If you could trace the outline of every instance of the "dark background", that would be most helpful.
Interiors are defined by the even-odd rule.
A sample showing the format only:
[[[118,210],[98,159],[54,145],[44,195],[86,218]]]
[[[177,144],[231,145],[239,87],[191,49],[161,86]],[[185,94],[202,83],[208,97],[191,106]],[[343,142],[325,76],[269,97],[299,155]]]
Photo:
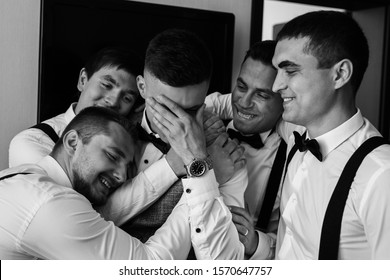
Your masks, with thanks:
[[[121,0],[43,0],[42,4],[40,57],[38,120],[42,121],[66,111],[70,104],[78,99],[77,81],[79,72],[87,59],[92,53],[105,46],[112,45],[124,45],[136,51],[143,57],[148,43],[156,34],[168,28],[184,28],[195,32],[203,39],[210,49],[214,62],[214,69],[209,91],[230,92],[231,88],[234,29],[234,14],[211,11]]]

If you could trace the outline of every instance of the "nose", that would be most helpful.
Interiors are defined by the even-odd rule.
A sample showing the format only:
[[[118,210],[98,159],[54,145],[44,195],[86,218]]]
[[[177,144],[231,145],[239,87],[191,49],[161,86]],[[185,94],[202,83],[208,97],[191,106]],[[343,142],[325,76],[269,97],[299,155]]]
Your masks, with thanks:
[[[272,91],[277,92],[278,92],[286,88],[286,83],[284,79],[283,75],[281,71],[277,71],[277,74],[273,84]]]
[[[109,93],[107,93],[104,99],[104,101],[107,107],[112,109],[118,111],[120,107],[120,103],[121,93],[119,90],[114,90]]]
[[[127,173],[128,171],[127,166],[128,168],[127,164],[121,163],[120,162],[114,171],[113,175],[115,179],[119,184],[124,183],[127,179]]]
[[[248,108],[251,107],[252,103],[252,94],[251,92],[247,92],[243,94],[240,97],[239,101],[239,105],[244,108]]]

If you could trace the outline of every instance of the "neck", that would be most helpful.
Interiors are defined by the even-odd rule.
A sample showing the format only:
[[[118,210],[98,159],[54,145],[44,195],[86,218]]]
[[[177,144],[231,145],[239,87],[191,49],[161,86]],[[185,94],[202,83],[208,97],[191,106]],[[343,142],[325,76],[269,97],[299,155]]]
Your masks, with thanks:
[[[327,114],[320,118],[306,125],[305,125],[311,138],[315,138],[324,134],[330,131],[339,126],[351,118],[358,111],[354,103],[355,102],[347,102],[343,103],[339,103],[330,110],[328,110]]]

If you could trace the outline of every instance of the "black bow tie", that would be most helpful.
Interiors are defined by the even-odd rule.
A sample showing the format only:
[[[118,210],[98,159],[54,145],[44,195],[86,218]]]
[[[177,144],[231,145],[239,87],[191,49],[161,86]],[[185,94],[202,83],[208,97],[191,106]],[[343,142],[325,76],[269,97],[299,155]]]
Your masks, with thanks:
[[[295,138],[295,144],[300,152],[305,152],[303,151],[309,150],[321,163],[322,161],[322,155],[320,151],[320,147],[316,139],[306,139],[306,132],[302,135],[301,136],[298,132],[294,131],[293,133]]]
[[[228,133],[230,138],[239,140],[240,142],[244,142],[248,144],[253,147],[253,148],[258,149],[262,148],[264,145],[261,139],[259,134],[255,134],[250,136],[245,136],[233,129],[228,129]]]
[[[160,139],[162,138],[159,138],[155,137],[152,133],[148,134],[142,127],[138,122],[137,127],[138,134],[140,139],[147,142],[150,142],[158,149],[164,154],[165,154],[169,151],[170,147],[171,146]]]

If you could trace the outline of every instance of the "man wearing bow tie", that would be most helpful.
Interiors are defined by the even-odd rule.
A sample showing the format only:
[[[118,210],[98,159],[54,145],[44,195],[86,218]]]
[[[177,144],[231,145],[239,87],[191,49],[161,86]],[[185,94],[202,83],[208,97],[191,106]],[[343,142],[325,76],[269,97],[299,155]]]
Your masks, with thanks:
[[[247,185],[247,174],[244,166],[245,162],[241,157],[243,152],[236,142],[229,139],[226,134],[216,138],[215,142],[207,147],[209,156],[199,155],[190,162],[184,163],[174,150],[170,148],[171,135],[165,135],[163,130],[155,123],[156,113],[151,104],[147,101],[142,119],[138,127],[138,132],[141,140],[135,161],[138,174],[148,173],[151,166],[160,165],[159,172],[155,174],[160,182],[170,182],[168,190],[156,201],[149,205],[147,209],[122,226],[124,230],[144,242],[160,228],[179,201],[182,196],[183,190],[181,183],[182,176],[197,176],[190,173],[206,163],[208,169],[214,169],[220,188],[225,203],[244,207],[244,192]],[[192,124],[201,112],[203,120],[204,102],[208,89],[211,76],[212,64],[211,56],[206,46],[200,38],[191,32],[180,29],[168,29],[156,35],[150,42],[146,51],[144,73],[137,77],[137,83],[141,96],[146,100],[153,101],[170,111],[165,116],[172,110],[167,109],[165,101],[184,111],[192,122],[180,125],[192,131]],[[188,226],[183,229],[182,221],[178,220],[175,224],[180,232],[187,237],[187,242],[183,242],[181,250],[187,251],[192,241]],[[204,233],[213,236],[214,228],[208,227],[200,230],[199,239]],[[239,258],[243,252],[243,248],[237,247],[235,258]],[[195,252],[204,250],[206,248],[196,248],[197,241],[192,243]],[[226,236],[218,241],[215,237],[215,243],[208,245],[214,248],[221,240],[225,240]],[[166,243],[173,244],[178,241],[166,239]],[[215,258],[232,258],[223,254]],[[231,161],[230,165],[224,160]]]
[[[273,251],[269,249],[271,244],[275,244],[276,237],[275,233],[278,221],[277,217],[270,222],[270,215],[273,210],[277,211],[278,205],[273,209],[277,191],[282,173],[285,156],[286,144],[275,131],[275,127],[283,112],[282,100],[279,94],[272,91],[272,87],[276,74],[276,70],[272,65],[272,59],[276,45],[275,41],[256,42],[247,52],[244,59],[232,94],[214,93],[206,97],[206,105],[224,119],[234,118],[227,126],[227,130],[231,139],[238,139],[245,150],[244,154],[247,162],[248,178],[248,186],[245,193],[246,208],[231,207],[234,220],[242,242],[245,246],[246,257],[252,259],[268,259],[273,258]],[[278,159],[276,159],[280,147]],[[273,175],[270,170],[274,170]]]
[[[366,141],[380,134],[355,105],[355,97],[368,64],[368,43],[363,32],[357,23],[347,14],[331,11],[319,11],[302,15],[286,23],[278,35],[273,64],[278,70],[272,90],[280,93],[283,100],[284,111],[282,116],[285,121],[301,126],[292,134],[288,124],[283,124],[277,129],[288,143],[287,169],[282,187],[280,203],[280,219],[276,245],[276,259],[390,259],[390,209],[389,205],[390,197],[390,145],[381,145],[366,155],[348,184],[340,184],[348,161]],[[337,191],[339,186],[345,186],[347,191],[343,201],[338,206],[330,202],[341,197]],[[341,206],[341,212],[336,215],[328,215]],[[340,218],[339,224],[326,223]],[[328,255],[324,256],[331,248],[336,248]],[[338,233],[332,230],[337,227]]]

